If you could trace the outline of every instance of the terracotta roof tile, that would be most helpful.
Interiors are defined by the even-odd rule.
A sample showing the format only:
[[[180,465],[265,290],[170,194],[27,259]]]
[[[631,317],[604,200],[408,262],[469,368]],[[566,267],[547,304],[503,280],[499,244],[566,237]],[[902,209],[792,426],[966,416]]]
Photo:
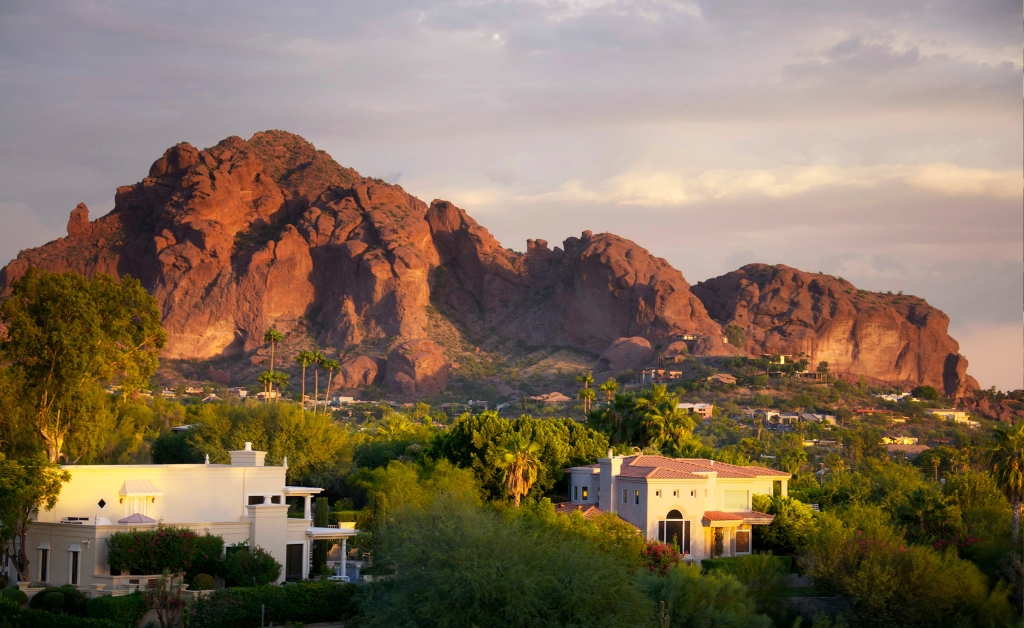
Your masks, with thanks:
[[[703,472],[716,472],[719,478],[791,477],[791,473],[760,467],[735,465],[704,459],[677,459],[654,455],[638,455],[625,458],[622,467],[622,474],[628,477],[650,477],[648,473],[626,471],[631,468],[649,468],[666,469],[691,475]]]
[[[769,514],[752,511],[726,512],[721,511],[706,511],[703,516],[703,520],[709,522],[734,521],[738,521],[750,524],[764,525],[769,524],[774,520],[774,516]]]

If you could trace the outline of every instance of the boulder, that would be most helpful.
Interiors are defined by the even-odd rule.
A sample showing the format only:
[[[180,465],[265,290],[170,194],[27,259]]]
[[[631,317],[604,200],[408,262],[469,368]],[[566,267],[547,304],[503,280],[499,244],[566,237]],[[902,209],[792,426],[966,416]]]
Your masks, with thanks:
[[[343,362],[332,383],[332,389],[351,389],[365,387],[379,382],[384,372],[383,360],[367,356],[351,358]]]
[[[409,395],[436,395],[446,387],[449,365],[442,350],[434,341],[427,339],[414,339],[398,345],[388,355],[385,376],[385,383],[390,389]]]
[[[225,386],[231,385],[231,375],[226,371],[217,369],[212,366],[210,366],[207,373],[207,379],[215,383]]]
[[[608,377],[614,377],[626,370],[639,370],[650,360],[654,353],[651,344],[645,337],[630,337],[628,338],[619,338],[608,347],[600,357],[594,367],[595,380],[602,381]]]

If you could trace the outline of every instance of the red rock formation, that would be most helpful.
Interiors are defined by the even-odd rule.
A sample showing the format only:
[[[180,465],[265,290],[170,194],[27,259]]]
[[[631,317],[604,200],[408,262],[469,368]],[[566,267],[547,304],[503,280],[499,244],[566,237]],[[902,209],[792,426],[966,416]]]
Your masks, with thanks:
[[[425,338],[412,340],[395,347],[388,355],[384,382],[391,388],[409,395],[434,395],[444,389],[447,384],[449,365],[441,348],[433,341]]]
[[[609,377],[613,377],[626,370],[637,370],[643,367],[653,356],[654,352],[649,341],[643,337],[619,338],[601,355],[594,368],[595,381],[603,381]]]
[[[339,387],[364,386],[380,380],[417,394],[443,386],[448,366],[435,344],[408,344],[428,336],[428,310],[432,304],[451,322],[493,346],[512,340],[536,347],[565,346],[602,354],[622,338],[642,339],[657,351],[687,335],[696,337],[689,349],[696,355],[732,355],[740,351],[723,343],[720,323],[735,322],[747,329],[748,352],[809,352],[837,368],[883,380],[930,384],[948,391],[964,389],[970,382],[955,342],[946,335],[947,318],[920,300],[858,296],[849,284],[788,269],[768,272],[752,266],[691,288],[680,272],[636,244],[614,235],[585,233],[552,250],[544,240],[528,240],[525,254],[507,250],[462,210],[442,200],[428,206],[399,187],[359,176],[296,135],[270,130],[245,140],[233,136],[203,151],[183,142],[166,150],[141,182],[117,189],[113,211],[91,222],[84,204],[72,211],[67,237],[21,253],[0,272],[4,291],[32,265],[54,271],[137,276],[157,298],[169,336],[164,358],[197,359],[244,354],[237,368],[247,373],[266,360],[253,354],[271,325],[295,339],[309,335],[320,345],[370,354],[347,362],[338,375]],[[392,358],[385,369],[379,357],[395,346]]]
[[[949,318],[918,297],[875,293],[857,290],[851,283],[827,275],[807,273],[782,265],[751,264],[731,273],[697,284],[693,289],[713,318],[723,325],[737,324],[745,331],[747,353],[756,354],[806,354],[812,365],[825,360],[833,372],[866,376],[875,380],[912,385],[924,383],[955,396],[978,387],[975,381],[966,375],[967,361],[958,352],[958,343],[947,334]]]

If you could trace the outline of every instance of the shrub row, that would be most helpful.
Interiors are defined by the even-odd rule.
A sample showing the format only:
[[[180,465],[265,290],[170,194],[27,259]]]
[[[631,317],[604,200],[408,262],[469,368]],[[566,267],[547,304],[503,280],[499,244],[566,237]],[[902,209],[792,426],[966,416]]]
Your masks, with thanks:
[[[191,530],[160,525],[154,530],[120,532],[112,535],[107,539],[108,563],[114,571],[126,570],[141,574],[160,574],[166,569],[176,573],[183,572],[189,579],[199,573],[216,573],[223,553],[223,540],[220,536],[200,535]]]
[[[313,583],[299,583],[282,586],[271,585],[247,588],[235,588],[216,591],[208,597],[197,600],[190,606],[190,628],[247,628],[258,625],[261,619],[261,604],[265,609],[265,622],[279,624],[287,622],[300,622],[305,623],[349,620],[358,613],[357,587],[353,585],[322,581]]]
[[[123,628],[122,625],[103,619],[88,618],[65,614],[52,613],[47,611],[28,608],[23,610],[15,601],[5,598],[0,598],[0,624],[6,628]]]
[[[146,603],[142,593],[138,592],[129,595],[116,597],[110,596],[104,596],[89,599],[87,603],[87,615],[91,618],[110,622],[122,628],[135,628],[147,611]]]
[[[701,560],[701,566],[704,572],[707,573],[714,569],[720,569],[729,570],[730,565],[743,560],[744,556],[738,556],[734,557],[709,558]],[[775,560],[779,561],[783,568],[785,573],[792,572],[793,556],[773,556]]]

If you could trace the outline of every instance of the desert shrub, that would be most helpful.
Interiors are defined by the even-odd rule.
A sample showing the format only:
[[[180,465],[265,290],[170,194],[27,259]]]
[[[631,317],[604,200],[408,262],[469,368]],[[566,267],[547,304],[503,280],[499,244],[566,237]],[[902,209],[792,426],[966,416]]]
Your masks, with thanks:
[[[88,617],[95,619],[109,621],[123,628],[135,628],[146,612],[146,603],[142,593],[139,592],[119,597],[109,596],[102,596],[89,599],[86,606]]]
[[[87,600],[86,594],[80,591],[70,584],[59,587],[47,587],[33,596],[29,603],[29,608],[35,609],[58,610],[66,614],[82,617],[87,617],[86,605]]]
[[[764,553],[756,553],[751,555],[702,562],[702,567],[706,573],[716,569],[729,573],[738,579],[749,591],[756,603],[757,612],[767,614],[781,621],[785,614],[785,609],[782,601],[786,588],[785,576],[788,569],[788,563],[773,555]],[[712,565],[704,564],[712,561]]]
[[[442,494],[424,506],[408,505],[391,513],[375,539],[375,562],[390,565],[395,575],[366,589],[360,626],[501,626],[512,628],[523,626],[647,626],[654,620],[654,606],[639,590],[630,572],[614,554],[601,551],[584,538],[575,538],[556,528],[541,526],[523,516],[509,516]]]
[[[299,622],[306,623],[350,620],[357,615],[359,586],[322,581],[313,583],[298,583],[282,586],[240,587],[215,591],[209,597],[197,599],[189,608],[189,627],[194,628],[247,628],[258,625],[261,619],[261,606],[266,609],[265,622],[281,626],[286,622]]]
[[[258,586],[276,582],[280,576],[282,567],[269,552],[258,546],[242,548],[229,553],[223,564],[222,570],[226,584],[233,587]]]
[[[195,576],[192,581],[191,588],[193,590],[197,590],[202,591],[215,589],[215,580],[211,575],[203,573]]]
[[[217,573],[224,541],[220,536],[200,535],[191,530],[160,525],[156,530],[118,532],[107,538],[108,564],[115,570],[128,570],[137,574],[159,574],[166,570],[175,573],[185,573],[188,578],[202,572]]]
[[[5,587],[0,594],[2,597],[15,602],[20,606],[24,605],[29,601],[26,593],[22,591],[16,586]]]
[[[715,570],[707,574],[702,574],[700,566],[681,563],[670,568],[665,576],[644,574],[637,576],[638,582],[652,601],[664,601],[671,628],[771,628],[771,620],[767,617],[756,614],[755,602],[744,585],[733,575],[720,570]]]
[[[754,526],[753,535],[754,548],[779,552],[791,552],[803,545],[809,532],[813,528],[814,520],[813,510],[807,505],[788,497],[756,494],[751,497],[754,510],[773,515],[774,519],[768,526]]]

